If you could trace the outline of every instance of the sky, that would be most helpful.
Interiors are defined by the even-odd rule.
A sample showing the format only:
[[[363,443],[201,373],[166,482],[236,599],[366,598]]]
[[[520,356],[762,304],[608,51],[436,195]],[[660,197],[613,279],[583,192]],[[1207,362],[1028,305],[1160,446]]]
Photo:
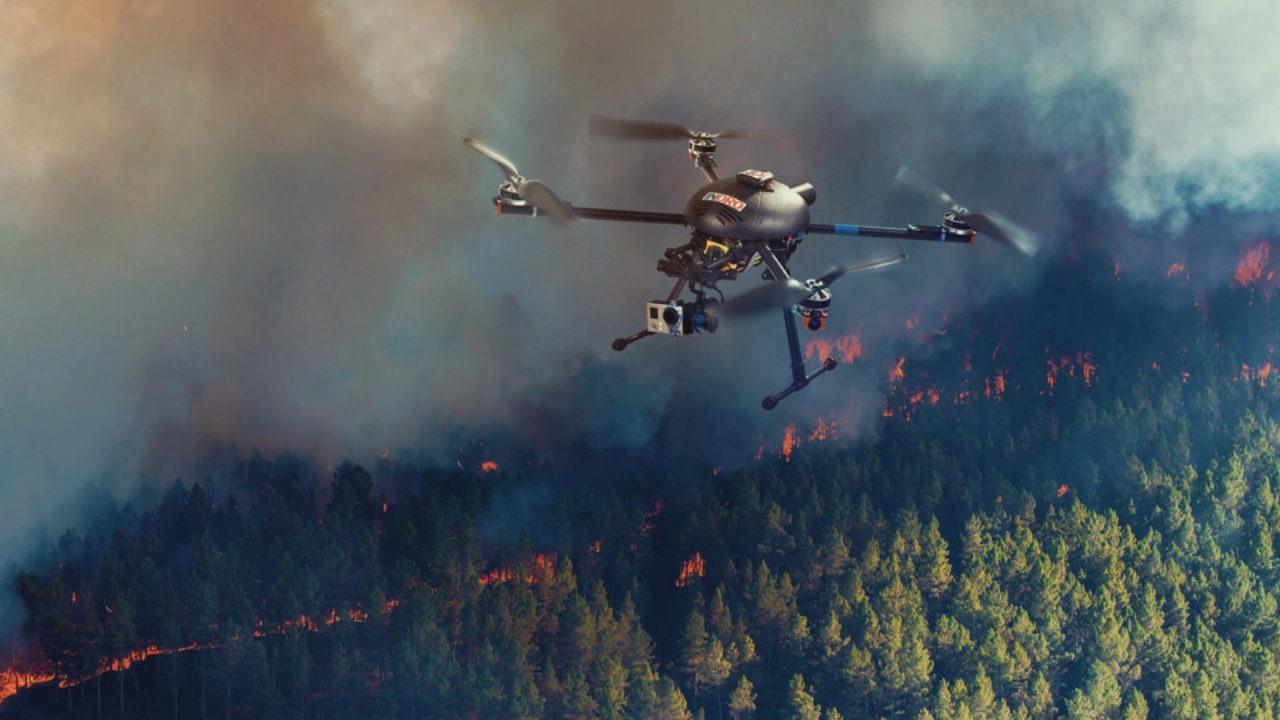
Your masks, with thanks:
[[[301,453],[324,465],[410,451],[447,462],[459,434],[497,429],[550,454],[618,447],[717,463],[791,422],[836,416],[848,437],[871,434],[891,359],[923,350],[902,325],[911,312],[937,328],[979,303],[1024,293],[1079,247],[1102,248],[1134,272],[1160,276],[1172,260],[1197,255],[1200,283],[1225,282],[1240,244],[1271,227],[1277,203],[1280,9],[1273,2],[904,0],[878,3],[485,3],[395,0],[279,0],[271,3],[140,0],[10,0],[0,5],[0,509],[0,566],[19,561],[39,538],[75,523],[76,498],[92,483],[120,492],[208,473],[211,448]],[[865,363],[841,369],[765,416],[758,399],[786,384],[785,344],[776,317],[738,324],[707,338],[648,340],[617,356],[608,342],[640,328],[644,300],[665,295],[670,283],[652,269],[663,248],[685,241],[679,228],[582,223],[568,231],[530,219],[494,216],[489,200],[502,177],[460,140],[477,133],[576,204],[676,211],[701,182],[682,147],[589,140],[590,113],[672,120],[701,128],[764,127],[788,129],[795,140],[780,146],[724,143],[718,158],[723,168],[766,167],[788,182],[816,185],[815,222],[937,222],[937,208],[892,188],[893,170],[906,162],[973,206],[993,206],[1039,233],[1046,249],[1030,261],[991,246],[909,247],[910,265],[838,288],[831,332],[862,332]],[[892,244],[811,237],[793,265],[799,275],[894,250]],[[665,442],[664,427],[711,428],[697,448]]]

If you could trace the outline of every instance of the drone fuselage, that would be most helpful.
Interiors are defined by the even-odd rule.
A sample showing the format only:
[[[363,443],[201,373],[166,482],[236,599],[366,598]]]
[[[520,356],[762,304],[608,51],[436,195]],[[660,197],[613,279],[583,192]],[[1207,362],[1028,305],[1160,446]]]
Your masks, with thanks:
[[[732,176],[727,176],[703,185],[691,197],[684,208],[683,217],[690,228],[711,237],[742,241],[778,240],[803,236],[810,223],[809,207],[815,196],[811,185],[807,183],[794,188],[776,179],[767,171],[745,170]]]

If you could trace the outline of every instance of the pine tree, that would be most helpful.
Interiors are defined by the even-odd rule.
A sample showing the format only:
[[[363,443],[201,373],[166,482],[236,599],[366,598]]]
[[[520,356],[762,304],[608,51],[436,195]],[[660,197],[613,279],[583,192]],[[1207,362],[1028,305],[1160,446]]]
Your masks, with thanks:
[[[753,684],[744,673],[740,678],[729,698],[728,708],[732,720],[748,720],[755,712],[757,699]]]
[[[792,676],[788,686],[788,692],[786,708],[783,716],[788,720],[821,720],[821,707],[817,705],[802,676],[798,674]]]

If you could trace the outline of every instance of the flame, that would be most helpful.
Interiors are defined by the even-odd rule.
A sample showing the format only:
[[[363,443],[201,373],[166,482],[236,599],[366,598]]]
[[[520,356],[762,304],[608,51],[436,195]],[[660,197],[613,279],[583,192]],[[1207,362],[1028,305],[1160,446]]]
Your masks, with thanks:
[[[896,363],[889,373],[889,382],[893,383],[897,381],[902,381],[905,377],[904,367],[905,361],[905,356],[900,356]]]
[[[823,442],[835,438],[837,424],[835,420],[827,420],[819,417],[817,423],[811,431],[807,439],[810,442]]]
[[[1045,393],[1051,395],[1058,384],[1060,377],[1064,372],[1069,378],[1081,377],[1086,387],[1092,387],[1098,368],[1097,362],[1093,362],[1091,352],[1077,352],[1074,356],[1068,355],[1061,356],[1055,361],[1053,357],[1046,358],[1047,371],[1045,376],[1047,389]]]
[[[590,549],[593,554],[599,554],[602,552],[603,544],[603,539],[597,539],[591,544]]]
[[[794,424],[790,424],[785,428],[783,437],[781,454],[785,462],[789,462],[793,451],[797,443],[796,436],[796,429]]]
[[[497,462],[490,460],[486,460],[481,463],[480,468],[480,473],[490,473],[498,470],[499,466]]]
[[[860,332],[854,331],[832,341],[820,338],[809,341],[806,345],[805,352],[806,359],[812,360],[816,358],[819,362],[824,362],[834,355],[847,364],[861,357],[863,353]]]
[[[554,568],[556,560],[556,554],[539,554],[533,556],[524,570],[524,575],[518,574],[516,570],[510,567],[502,567],[492,569],[482,575],[477,580],[482,587],[499,584],[504,584],[522,577],[527,585],[534,585],[544,581],[548,581],[554,577],[555,572]]]
[[[1005,370],[998,370],[994,376],[985,380],[984,396],[987,398],[1001,398],[1005,392],[1006,388]]]
[[[1233,278],[1235,285],[1241,287],[1253,285],[1264,279],[1271,280],[1271,274],[1267,272],[1270,249],[1270,244],[1265,241],[1260,241],[1246,247],[1238,261]]]
[[[692,585],[696,580],[705,576],[705,561],[700,551],[695,551],[681,566],[678,577],[675,582],[676,588],[683,588]]]
[[[1170,265],[1167,271],[1167,277],[1173,278],[1180,275],[1186,277],[1190,275],[1186,272],[1185,261],[1177,261]]]
[[[1069,491],[1068,485],[1064,483],[1059,486],[1056,491],[1056,497],[1061,498],[1066,495]]]
[[[1248,382],[1256,382],[1262,388],[1266,387],[1270,376],[1275,370],[1272,362],[1269,360],[1264,364],[1257,367],[1252,367],[1248,364],[1242,364],[1240,373],[1236,379]]]
[[[25,669],[15,660],[13,667],[0,669],[0,705],[26,688],[52,683],[63,689],[77,686],[111,672],[120,672],[153,657],[186,653],[194,651],[216,649],[223,646],[220,642],[200,643],[195,642],[172,647],[150,645],[136,649],[122,656],[102,658],[94,669],[78,676],[64,676],[53,672],[44,660],[33,661]],[[319,624],[306,614],[271,625],[260,619],[255,622],[251,635],[255,639],[281,635],[296,628],[313,633],[345,621],[361,624],[368,621],[369,613],[357,607],[344,615],[331,608]],[[400,605],[399,599],[387,600],[384,607],[388,614]]]

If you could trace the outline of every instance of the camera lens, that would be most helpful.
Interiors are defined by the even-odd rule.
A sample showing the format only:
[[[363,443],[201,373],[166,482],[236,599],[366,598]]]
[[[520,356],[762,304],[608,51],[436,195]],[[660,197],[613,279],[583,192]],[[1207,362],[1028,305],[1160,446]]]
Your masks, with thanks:
[[[663,312],[663,321],[669,325],[674,325],[680,322],[680,313],[674,307],[667,307]]]

